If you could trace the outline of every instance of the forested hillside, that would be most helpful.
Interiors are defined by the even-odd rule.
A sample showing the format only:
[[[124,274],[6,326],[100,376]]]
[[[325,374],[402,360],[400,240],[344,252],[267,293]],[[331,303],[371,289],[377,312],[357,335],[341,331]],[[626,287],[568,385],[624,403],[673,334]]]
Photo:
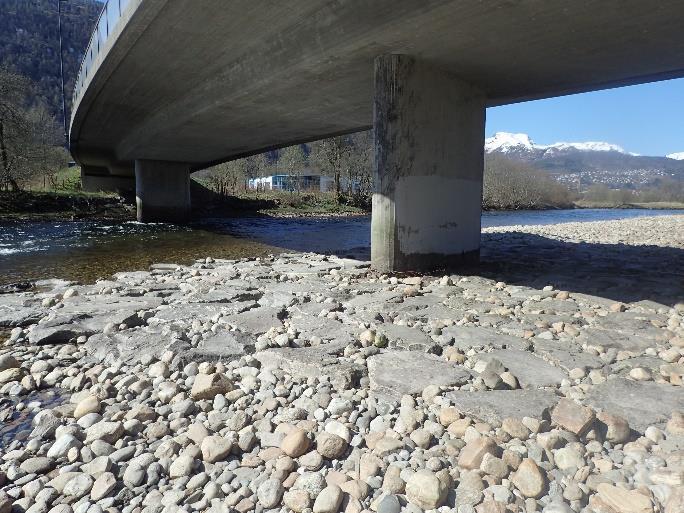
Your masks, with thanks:
[[[43,99],[51,113],[61,122],[61,101],[57,0],[0,0],[0,67],[7,66],[16,72],[29,78],[34,82],[36,103]],[[67,104],[69,109],[73,87],[83,54],[96,19],[103,4],[94,0],[62,0],[62,18],[63,50]]]

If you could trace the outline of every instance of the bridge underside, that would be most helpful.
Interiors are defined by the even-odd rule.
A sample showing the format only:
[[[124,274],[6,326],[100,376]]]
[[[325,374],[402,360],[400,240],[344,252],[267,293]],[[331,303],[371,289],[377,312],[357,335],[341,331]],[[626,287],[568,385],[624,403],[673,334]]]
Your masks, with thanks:
[[[684,76],[683,11],[679,0],[667,0],[647,5],[641,0],[492,0],[484,3],[459,0],[373,0],[267,2],[207,0],[200,3],[183,0],[131,0],[129,19],[107,51],[76,104],[71,129],[71,144],[77,161],[94,169],[107,169],[113,177],[140,175],[141,162],[155,162],[155,173],[175,174],[176,207],[184,201],[186,173],[215,163],[318,138],[375,127],[376,161],[376,193],[373,203],[373,262],[379,269],[398,270],[441,267],[478,254],[485,106]],[[138,179],[138,200],[156,202],[149,178]],[[169,187],[160,187],[160,197],[168,199]]]

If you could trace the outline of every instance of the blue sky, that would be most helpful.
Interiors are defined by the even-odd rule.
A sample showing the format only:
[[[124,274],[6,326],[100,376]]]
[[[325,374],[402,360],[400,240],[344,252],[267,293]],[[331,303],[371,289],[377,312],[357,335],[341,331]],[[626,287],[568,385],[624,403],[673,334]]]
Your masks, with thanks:
[[[487,109],[486,137],[500,131],[527,133],[535,143],[548,144],[561,141],[570,142],[603,141],[620,145],[626,150],[644,155],[664,155],[676,152],[684,152],[684,78],[654,83],[516,104]]]

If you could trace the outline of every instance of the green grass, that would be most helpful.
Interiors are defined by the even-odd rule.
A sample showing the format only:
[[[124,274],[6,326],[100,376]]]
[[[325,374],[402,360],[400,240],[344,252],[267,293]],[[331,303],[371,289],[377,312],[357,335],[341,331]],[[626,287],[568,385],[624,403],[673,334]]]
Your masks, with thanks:
[[[86,192],[81,189],[81,169],[78,165],[73,167],[66,167],[59,170],[52,175],[51,180],[47,178],[36,181],[28,186],[27,190],[34,192],[39,192],[53,194],[60,196],[91,198],[117,197],[117,193],[107,192]]]

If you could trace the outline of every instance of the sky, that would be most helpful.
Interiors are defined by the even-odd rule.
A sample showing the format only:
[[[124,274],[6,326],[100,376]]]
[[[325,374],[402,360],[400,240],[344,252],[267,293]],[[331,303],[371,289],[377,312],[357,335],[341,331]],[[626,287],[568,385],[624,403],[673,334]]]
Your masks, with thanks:
[[[526,133],[536,143],[602,141],[622,146],[625,150],[643,155],[661,156],[676,152],[684,152],[684,78],[647,84],[527,102],[487,109],[486,136],[490,136],[497,132]]]

